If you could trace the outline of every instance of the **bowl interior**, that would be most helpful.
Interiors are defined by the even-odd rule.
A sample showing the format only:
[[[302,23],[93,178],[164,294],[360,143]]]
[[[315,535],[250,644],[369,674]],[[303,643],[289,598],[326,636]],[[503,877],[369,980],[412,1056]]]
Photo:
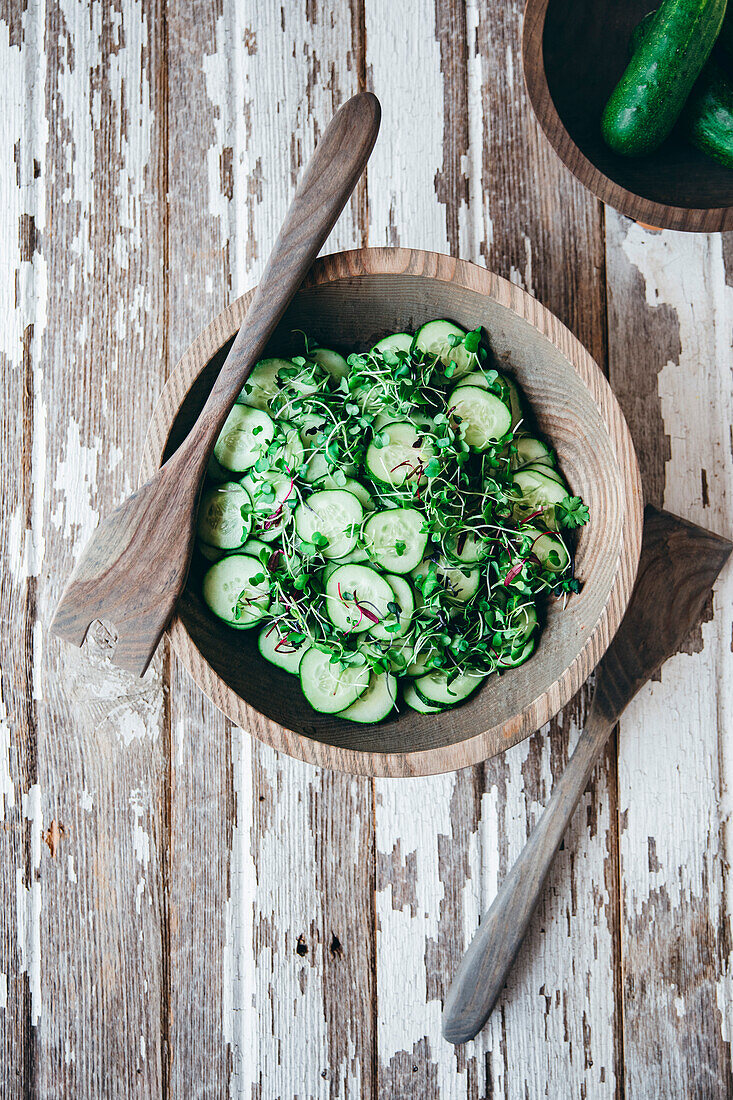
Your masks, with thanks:
[[[547,608],[543,634],[535,656],[522,667],[488,679],[481,691],[465,704],[435,717],[409,712],[374,726],[354,724],[314,712],[303,698],[293,677],[262,660],[256,649],[256,632],[233,632],[207,611],[200,594],[203,564],[195,560],[178,612],[195,645],[222,680],[247,704],[279,725],[330,745],[367,752],[394,753],[418,752],[459,742],[507,722],[529,734],[527,711],[573,664],[599,621],[612,589],[621,551],[625,517],[623,482],[608,431],[589,390],[564,355],[537,328],[505,306],[481,293],[423,276],[393,274],[350,277],[300,290],[271,342],[271,355],[302,350],[302,340],[292,330],[303,330],[324,344],[347,352],[370,347],[376,339],[389,332],[415,328],[428,319],[444,315],[469,328],[484,325],[498,363],[518,380],[534,410],[538,428],[553,443],[572,490],[582,495],[590,507],[592,522],[582,532],[577,545],[577,573],[583,582],[582,593],[570,600],[564,611],[556,602]],[[205,367],[183,401],[169,437],[167,455],[182,441],[199,411],[228,350],[228,343]],[[587,665],[577,668],[576,689],[592,669]]]
[[[655,7],[653,0],[629,0],[625,2],[579,3],[568,0],[550,0],[547,8],[543,39],[544,68],[548,89],[556,110],[569,135],[589,161],[612,181],[639,196],[657,203],[692,209],[733,207],[733,173],[689,145],[674,133],[656,153],[644,158],[624,158],[613,153],[603,142],[600,132],[600,118],[607,99],[628,63],[628,44],[632,30],[643,16]]]

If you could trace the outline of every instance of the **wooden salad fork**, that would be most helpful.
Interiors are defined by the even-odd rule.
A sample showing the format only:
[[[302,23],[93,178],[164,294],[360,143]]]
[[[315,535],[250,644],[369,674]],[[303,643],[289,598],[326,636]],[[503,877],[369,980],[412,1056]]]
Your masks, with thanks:
[[[670,514],[646,507],[641,555],[635,588],[619,630],[598,667],[595,690],[588,718],[570,760],[529,840],[499,890],[461,962],[445,1001],[442,1032],[448,1041],[457,1045],[471,1040],[485,1024],[502,991],[543,890],[546,877],[572,815],[609,736],[628,703],[667,658],[674,654],[700,615],[713,584],[732,551],[732,542]]]
[[[187,578],[194,543],[197,506],[207,464],[223,424],[252,369],[342,211],[367,163],[379,130],[381,107],[372,93],[361,93],[348,100],[337,112],[321,138],[301,180],[242,325],[198,419],[183,443],[151,480],[147,482],[100,524],[66,585],[51,624],[51,631],[80,647],[91,624],[99,618],[112,623],[118,636],[112,662],[142,677],[170,618]]]

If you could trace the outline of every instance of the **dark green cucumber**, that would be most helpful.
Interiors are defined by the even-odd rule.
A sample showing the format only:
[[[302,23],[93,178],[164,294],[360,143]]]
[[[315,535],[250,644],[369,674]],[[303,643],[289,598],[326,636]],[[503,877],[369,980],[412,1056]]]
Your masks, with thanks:
[[[704,72],[704,84],[694,89],[682,116],[682,125],[689,142],[715,160],[729,168],[733,168],[733,85],[722,68],[714,59],[709,59]]]
[[[721,27],[726,8],[726,0],[663,0],[644,38],[606,104],[601,123],[602,135],[609,147],[621,155],[633,156],[651,153],[665,140],[682,112],[694,84],[708,59]]]
[[[722,24],[718,39],[718,44],[726,50],[729,56],[733,58],[733,5],[727,12]]]
[[[680,126],[688,141],[707,155],[729,168],[733,167],[733,84],[714,56],[710,56],[691,92],[680,119]],[[633,54],[641,45],[656,13],[651,12],[635,27],[630,40],[630,49]],[[726,16],[724,27],[731,20]]]

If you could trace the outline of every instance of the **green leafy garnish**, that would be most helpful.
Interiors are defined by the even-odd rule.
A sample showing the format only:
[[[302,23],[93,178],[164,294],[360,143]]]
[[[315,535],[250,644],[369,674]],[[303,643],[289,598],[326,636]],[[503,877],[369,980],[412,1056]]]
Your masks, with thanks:
[[[554,506],[556,520],[560,526],[570,529],[581,527],[588,523],[590,518],[589,509],[578,496],[567,496],[564,500]]]

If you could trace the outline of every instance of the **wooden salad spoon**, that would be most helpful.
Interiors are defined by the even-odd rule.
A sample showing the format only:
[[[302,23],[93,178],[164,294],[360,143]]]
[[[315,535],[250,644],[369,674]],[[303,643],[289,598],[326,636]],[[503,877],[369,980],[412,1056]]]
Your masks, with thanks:
[[[68,581],[52,621],[50,630],[80,647],[92,622],[100,618],[112,623],[118,635],[112,661],[124,669],[143,676],[185,584],[194,544],[197,504],[209,457],[227,416],[252,369],[342,211],[364,169],[380,128],[381,107],[372,93],[361,93],[348,100],[338,111],[323,134],[301,180],[242,325],[198,419],[183,443],[151,480],[146,483],[100,524]]]
[[[674,654],[699,617],[710,590],[733,548],[732,542],[670,514],[647,506],[637,581],[620,628],[597,669],[595,690],[588,718],[570,760],[529,840],[505,880],[462,959],[446,999],[443,1014],[443,1036],[453,1044],[468,1042],[484,1026],[504,987],[506,978],[521,946],[553,860],[571,818],[609,736],[628,703],[667,658]]]

